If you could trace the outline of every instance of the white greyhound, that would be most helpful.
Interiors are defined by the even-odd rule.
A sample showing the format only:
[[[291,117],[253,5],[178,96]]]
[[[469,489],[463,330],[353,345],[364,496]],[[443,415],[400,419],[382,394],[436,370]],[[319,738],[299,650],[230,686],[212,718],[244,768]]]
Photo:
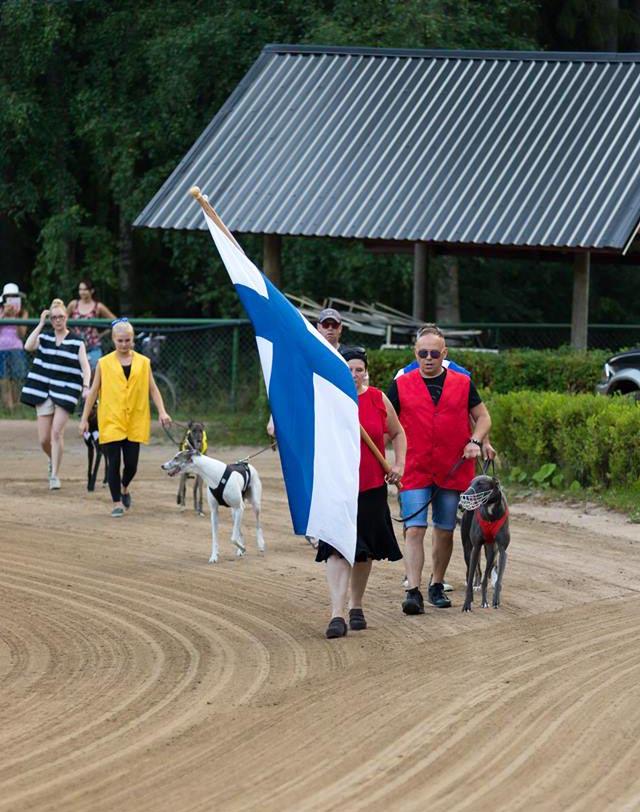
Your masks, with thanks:
[[[181,473],[194,473],[199,475],[205,483],[207,498],[211,514],[212,547],[209,563],[216,563],[218,559],[218,508],[220,503],[231,508],[233,523],[231,541],[236,547],[236,557],[242,557],[246,551],[241,526],[245,499],[251,504],[256,518],[256,534],[258,551],[262,552],[266,549],[260,522],[260,510],[262,491],[262,485],[256,469],[247,463],[229,466],[223,462],[201,454],[192,447],[178,453],[170,460],[161,466],[171,477]]]

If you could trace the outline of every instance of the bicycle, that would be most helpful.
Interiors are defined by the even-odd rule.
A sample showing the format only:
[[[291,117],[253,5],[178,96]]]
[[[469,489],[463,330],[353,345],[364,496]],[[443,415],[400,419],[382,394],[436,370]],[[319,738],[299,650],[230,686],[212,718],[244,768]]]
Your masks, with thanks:
[[[140,349],[140,353],[149,358],[154,368],[152,373],[162,396],[166,410],[171,414],[175,412],[177,404],[176,388],[170,377],[158,369],[162,347],[162,343],[168,338],[164,335],[159,335],[151,333],[139,333],[136,339],[139,343]]]

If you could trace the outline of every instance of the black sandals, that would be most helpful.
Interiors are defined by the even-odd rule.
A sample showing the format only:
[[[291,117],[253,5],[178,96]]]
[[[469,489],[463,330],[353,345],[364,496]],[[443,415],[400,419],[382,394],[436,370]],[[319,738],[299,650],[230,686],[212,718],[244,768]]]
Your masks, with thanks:
[[[354,631],[359,630],[363,630],[367,628],[367,623],[362,608],[354,608],[349,610],[349,628]]]
[[[327,638],[330,639],[342,637],[346,636],[347,632],[347,625],[343,617],[334,617],[330,622],[325,633]]]

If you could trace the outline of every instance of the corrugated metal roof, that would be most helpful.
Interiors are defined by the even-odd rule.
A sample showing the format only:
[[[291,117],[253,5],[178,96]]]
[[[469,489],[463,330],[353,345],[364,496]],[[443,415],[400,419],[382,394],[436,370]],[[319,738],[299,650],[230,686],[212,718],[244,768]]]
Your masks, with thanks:
[[[238,87],[136,221],[137,226],[188,229],[203,229],[201,210],[186,193],[193,184],[201,187],[230,228],[240,232],[478,244],[622,249],[640,220],[640,54],[414,51],[268,45]]]

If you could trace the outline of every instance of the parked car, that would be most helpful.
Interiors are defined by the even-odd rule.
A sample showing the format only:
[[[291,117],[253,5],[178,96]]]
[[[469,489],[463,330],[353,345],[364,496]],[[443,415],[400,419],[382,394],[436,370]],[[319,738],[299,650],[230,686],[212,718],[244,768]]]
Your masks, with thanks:
[[[640,348],[620,353],[613,356],[604,364],[602,381],[597,385],[596,390],[599,394],[610,395],[620,394],[630,396],[640,401]]]

